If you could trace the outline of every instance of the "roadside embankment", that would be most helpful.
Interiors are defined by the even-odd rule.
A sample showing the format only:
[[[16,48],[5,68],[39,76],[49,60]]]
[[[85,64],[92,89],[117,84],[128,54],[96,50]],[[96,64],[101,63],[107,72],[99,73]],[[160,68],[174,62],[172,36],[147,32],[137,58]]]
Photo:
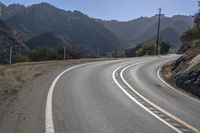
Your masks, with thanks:
[[[193,49],[186,52],[185,54],[175,61],[171,63],[165,65],[162,70],[164,78],[173,84],[182,89],[198,97],[200,97],[200,47],[198,46]]]

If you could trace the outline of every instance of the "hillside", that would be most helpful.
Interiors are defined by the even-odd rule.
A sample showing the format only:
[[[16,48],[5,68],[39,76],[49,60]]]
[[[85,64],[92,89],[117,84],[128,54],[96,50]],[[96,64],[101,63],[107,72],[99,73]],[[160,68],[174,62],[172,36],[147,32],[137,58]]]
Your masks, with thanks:
[[[199,35],[200,27],[198,27],[200,23],[200,13],[198,14],[197,14],[195,19],[195,23],[194,27],[189,30],[185,31],[181,38],[183,44],[178,52],[184,55],[180,57],[180,58],[173,62],[165,66],[164,67],[163,69],[164,75],[166,79],[171,81],[176,84],[176,86],[180,87],[196,96],[200,97],[200,39],[198,35]]]
[[[110,21],[105,21],[98,19],[91,18],[84,14],[78,11],[67,11],[59,9],[45,2],[39,4],[35,4],[28,7],[18,4],[14,4],[7,6],[1,3],[0,6],[0,18],[4,20],[6,24],[14,28],[22,33],[24,38],[27,42],[30,40],[35,39],[36,36],[40,36],[43,41],[47,38],[42,39],[41,37],[46,37],[40,34],[51,32],[56,34],[58,39],[62,40],[74,46],[79,48],[87,56],[96,56],[100,55],[114,52],[118,51],[122,51],[127,48],[132,48],[139,44],[149,40],[155,40],[156,36],[157,28],[157,22],[158,18],[157,16],[149,17],[142,17],[129,21],[125,21],[123,22],[114,20]],[[178,49],[180,46],[180,37],[183,32],[188,29],[192,27],[193,19],[191,16],[185,16],[178,15],[170,17],[161,16],[161,35],[160,37],[162,41],[169,42],[172,46],[172,48]],[[38,43],[32,40],[32,45],[39,45],[34,43]],[[50,39],[45,41],[51,41]]]
[[[9,53],[10,47],[12,44],[13,50],[13,54],[18,53],[22,53],[27,51],[29,49],[21,42],[20,35],[16,33],[15,36],[15,38],[11,29],[11,28],[6,25],[5,24],[4,22],[0,20],[0,42],[1,40],[0,47],[0,63],[7,63],[9,58]]]
[[[15,15],[26,8],[25,7],[24,5],[16,4],[12,4],[8,6],[6,6],[2,3],[0,1],[0,19],[5,20],[10,17],[14,16]]]
[[[13,27],[20,31],[26,35],[26,39],[29,39],[39,34],[49,32],[53,32],[57,34],[59,38],[69,43],[78,47],[87,55],[97,55],[114,51],[121,49],[121,44],[118,38],[111,32],[102,24],[78,11],[65,11],[57,8],[47,3],[40,3],[42,4],[37,4],[27,7],[16,14],[10,17],[5,20],[8,25]]]
[[[128,47],[134,47],[138,44],[148,40],[151,40],[156,38],[157,26],[158,17],[156,16],[152,16],[154,17],[141,17],[137,19],[125,22],[115,21],[117,20],[107,21],[98,20],[102,23],[118,37],[128,45]],[[175,15],[177,16],[170,17],[162,16],[161,19],[161,33],[160,37],[163,41],[167,41],[175,48],[181,47],[180,46],[180,37],[182,33],[193,25],[193,19],[191,16],[187,16]]]
[[[58,47],[62,45],[63,45],[67,44],[64,42],[53,33],[51,32],[46,32],[48,33],[43,33],[36,36],[32,38],[26,42],[25,43],[28,47],[32,49],[33,48],[45,46],[50,46],[48,47],[54,48]]]

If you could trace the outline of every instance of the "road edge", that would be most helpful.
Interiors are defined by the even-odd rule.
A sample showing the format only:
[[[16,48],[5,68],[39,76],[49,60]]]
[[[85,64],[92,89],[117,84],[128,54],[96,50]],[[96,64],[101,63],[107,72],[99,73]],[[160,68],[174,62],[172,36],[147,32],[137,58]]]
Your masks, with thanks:
[[[198,103],[200,103],[200,100],[194,97],[189,95],[190,94],[186,94],[188,93],[183,91],[185,90],[181,89],[181,88],[179,89],[183,90],[182,92],[177,89],[175,88],[177,87],[173,87],[164,77],[163,73],[161,71],[163,66],[162,66],[158,68],[157,71],[157,76],[160,81],[173,90],[179,93],[180,94],[181,94],[186,97]]]
[[[52,106],[53,96],[54,88],[58,80],[65,74],[69,71],[70,71],[79,67],[80,67],[91,64],[95,63],[97,62],[89,62],[91,63],[78,64],[80,65],[73,66],[65,70],[58,75],[53,81],[50,87],[48,92],[46,101],[45,116],[45,133],[55,133],[55,131],[53,119],[53,111]]]

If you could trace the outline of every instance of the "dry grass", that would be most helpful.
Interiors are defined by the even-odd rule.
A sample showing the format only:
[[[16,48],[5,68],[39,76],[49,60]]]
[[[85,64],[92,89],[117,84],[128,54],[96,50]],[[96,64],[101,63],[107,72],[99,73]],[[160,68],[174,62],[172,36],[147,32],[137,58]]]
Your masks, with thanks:
[[[88,62],[103,60],[107,60],[102,58],[103,59],[83,59],[77,60],[59,61],[51,61],[35,62],[21,63],[10,65],[0,65],[0,103],[8,96],[17,92],[18,92],[19,89],[21,89],[25,82],[32,80],[37,77],[46,73],[57,70],[57,69],[72,65]]]

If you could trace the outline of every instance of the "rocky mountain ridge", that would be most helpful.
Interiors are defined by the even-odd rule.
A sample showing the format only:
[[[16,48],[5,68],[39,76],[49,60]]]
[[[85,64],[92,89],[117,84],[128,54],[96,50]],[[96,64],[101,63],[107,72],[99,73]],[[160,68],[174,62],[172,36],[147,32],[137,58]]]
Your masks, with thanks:
[[[127,43],[128,47],[134,47],[138,44],[148,40],[154,40],[156,39],[158,20],[158,16],[154,16],[152,17],[142,17],[129,21],[115,21],[117,20],[106,21],[98,20],[102,23],[118,37],[126,43]],[[160,34],[161,32],[160,39],[163,41],[167,41],[175,48],[179,48],[180,46],[180,37],[183,32],[193,26],[193,16],[176,15],[171,17],[163,16],[161,18],[161,29]]]
[[[65,11],[57,8],[47,3],[35,4],[22,10],[16,14],[4,20],[9,26],[11,26],[25,34],[25,39],[27,40],[40,34],[48,32],[53,32],[57,34],[60,39],[73,45],[81,49],[85,55],[101,55],[101,54],[119,50],[121,47],[121,43],[117,37],[109,30],[102,24],[82,13],[78,11]]]
[[[149,17],[142,17],[129,21],[123,22],[114,20],[110,21],[104,21],[99,19],[95,19],[88,16],[78,11],[66,11],[58,8],[47,3],[43,2],[44,3],[35,4],[28,7],[18,4],[14,4],[7,6],[0,4],[0,18],[4,20],[6,24],[14,28],[22,33],[24,38],[25,42],[37,36],[48,32],[52,32],[56,34],[59,38],[65,42],[75,46],[79,48],[84,54],[89,56],[93,55],[97,56],[103,54],[111,53],[117,51],[123,51],[123,49],[131,48],[136,46],[139,44],[148,40],[155,40],[157,28],[157,16]],[[184,31],[192,26],[193,19],[191,16],[175,15],[177,16],[170,17],[162,16],[161,21],[161,40],[169,42],[174,48],[178,49],[180,46],[180,37],[183,31]]]
[[[18,4],[12,4],[8,6],[7,6],[0,2],[0,18],[3,20],[9,19],[8,18],[13,16],[26,8],[24,5]]]

